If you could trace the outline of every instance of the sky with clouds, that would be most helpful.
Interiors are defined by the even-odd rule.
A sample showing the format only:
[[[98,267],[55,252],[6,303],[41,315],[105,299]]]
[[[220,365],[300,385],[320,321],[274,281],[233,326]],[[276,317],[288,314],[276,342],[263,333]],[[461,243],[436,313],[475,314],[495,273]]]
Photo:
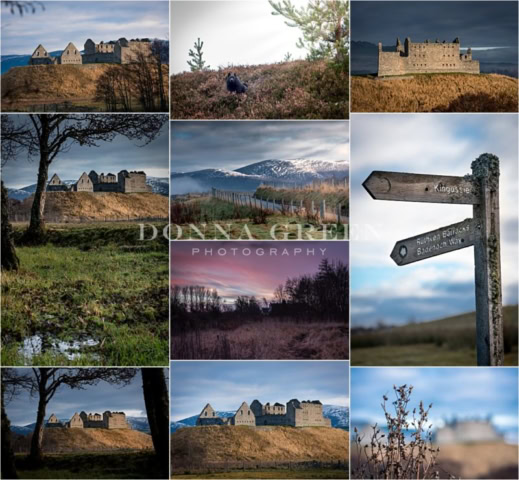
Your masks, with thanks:
[[[43,1],[44,10],[37,4],[35,13],[25,13],[22,17],[18,13],[10,14],[8,9],[2,6],[1,36],[2,44],[1,55],[14,54],[31,54],[40,43],[49,51],[63,50],[70,41],[79,49],[83,50],[85,41],[90,38],[95,42],[115,40],[122,37],[129,38],[156,38],[167,39],[169,30],[169,2],[165,0],[131,1],[122,0],[109,1]]]
[[[387,425],[381,405],[383,395],[387,396],[392,403],[395,397],[392,386],[410,385],[414,386],[411,398],[410,410],[422,400],[426,406],[433,404],[429,418],[434,427],[441,427],[445,422],[455,418],[464,419],[475,418],[484,419],[491,415],[493,424],[502,432],[507,434],[508,440],[517,442],[518,416],[518,372],[516,368],[405,368],[351,368],[351,421],[353,426],[368,422],[372,424]]]
[[[143,395],[141,374],[138,370],[136,375],[131,381],[129,385],[113,385],[103,381],[94,386],[87,386],[83,389],[71,389],[66,386],[60,387],[49,403],[46,410],[46,420],[53,413],[61,420],[69,420],[75,412],[79,413],[83,410],[88,413],[93,412],[102,413],[107,410],[125,412],[127,416],[140,417],[146,417],[146,412]],[[20,394],[12,399],[6,406],[7,415],[13,425],[24,426],[35,422],[38,405],[38,397],[31,397],[27,391],[21,390]],[[23,374],[32,373],[32,369],[19,369]],[[168,381],[168,370],[165,368],[166,381]]]
[[[290,121],[231,121],[211,122],[207,121],[185,122],[171,122],[171,171],[182,173],[210,168],[221,168],[232,170],[257,162],[272,159],[284,160],[301,159],[336,161],[349,161],[349,135],[348,122],[342,121],[306,121],[302,122]]]
[[[267,245],[261,242],[250,242],[233,245],[223,241],[205,242],[170,242],[171,284],[180,286],[193,285],[202,285],[216,290],[226,303],[233,303],[239,295],[254,296],[259,300],[263,299],[272,300],[275,288],[289,278],[315,274],[321,261],[326,258],[330,261],[339,261],[348,264],[348,242],[297,242],[297,246],[290,242],[278,242]]]
[[[169,127],[167,123],[162,127],[159,137],[147,145],[143,146],[140,140],[130,140],[118,134],[112,142],[99,142],[97,147],[82,147],[75,143],[69,150],[58,155],[53,161],[49,168],[49,181],[53,174],[57,173],[61,180],[77,180],[83,172],[95,171],[100,172],[117,174],[121,169],[134,170],[144,170],[148,176],[168,178],[169,174]],[[27,154],[22,152],[16,160],[7,162],[2,168],[2,178],[7,188],[21,188],[37,183],[38,157],[32,157],[28,161]],[[28,120],[26,115],[12,115],[20,122]]]
[[[203,58],[208,66],[214,70],[221,67],[275,63],[283,61],[285,54],[290,53],[293,59],[301,59],[306,57],[307,51],[296,46],[298,39],[301,35],[300,30],[286,25],[284,17],[272,15],[273,9],[267,0],[195,1],[175,1],[171,2],[171,31],[170,54],[172,74],[191,70],[186,61],[191,60],[188,54],[199,37],[203,43]],[[304,7],[309,3],[305,0],[293,0],[292,3],[299,7]]]
[[[416,42],[423,42],[426,38],[433,41],[437,38],[441,41],[445,40],[449,42],[459,36],[462,46],[481,47],[517,47],[518,39],[518,3],[513,1],[351,1],[351,9],[352,41],[367,41],[376,44],[381,41],[385,45],[394,45],[397,37],[403,41],[407,37]]]
[[[319,400],[324,404],[343,406],[349,406],[349,376],[348,371],[349,361],[284,361],[280,362],[266,361],[184,361],[171,363],[170,375],[171,385],[171,420],[177,421],[194,415],[198,415],[207,403],[211,403],[213,408],[220,411],[236,410],[244,400],[249,404],[256,398],[262,403],[271,402],[285,403],[294,398],[301,400]]]
[[[503,301],[505,305],[517,304],[518,272],[518,130],[517,116],[510,114],[387,115],[353,114],[352,118],[351,169],[351,240],[350,244],[351,272],[351,320],[353,326],[372,326],[381,321],[390,324],[406,323],[410,320],[420,321],[431,320],[475,310],[473,247],[441,255],[406,266],[397,266],[389,256],[396,241],[433,230],[472,217],[472,206],[373,200],[361,185],[373,170],[461,176],[470,173],[470,163],[482,153],[493,153],[500,158],[500,190],[501,256],[503,287]]]

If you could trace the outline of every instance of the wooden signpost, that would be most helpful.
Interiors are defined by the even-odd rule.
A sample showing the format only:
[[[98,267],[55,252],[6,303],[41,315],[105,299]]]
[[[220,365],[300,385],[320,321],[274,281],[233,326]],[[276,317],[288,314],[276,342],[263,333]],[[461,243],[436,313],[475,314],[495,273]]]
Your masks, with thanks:
[[[390,255],[397,265],[401,266],[474,245],[476,310],[477,352],[477,364],[483,366],[502,366],[504,362],[500,253],[499,203],[499,160],[495,155],[483,154],[471,163],[472,175],[461,177],[373,171],[362,185],[374,199],[434,203],[467,204],[473,205],[473,218],[406,239],[397,242]]]

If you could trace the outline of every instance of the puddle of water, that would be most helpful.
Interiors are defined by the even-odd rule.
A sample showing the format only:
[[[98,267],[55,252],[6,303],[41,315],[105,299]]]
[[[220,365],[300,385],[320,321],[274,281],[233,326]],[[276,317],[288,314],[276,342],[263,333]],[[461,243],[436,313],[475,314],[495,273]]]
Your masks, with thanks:
[[[68,342],[39,335],[35,335],[25,339],[19,351],[24,357],[30,359],[36,355],[47,352],[51,352],[63,354],[68,360],[74,360],[80,357],[83,348],[95,346],[99,344],[99,341],[89,338],[85,340]]]

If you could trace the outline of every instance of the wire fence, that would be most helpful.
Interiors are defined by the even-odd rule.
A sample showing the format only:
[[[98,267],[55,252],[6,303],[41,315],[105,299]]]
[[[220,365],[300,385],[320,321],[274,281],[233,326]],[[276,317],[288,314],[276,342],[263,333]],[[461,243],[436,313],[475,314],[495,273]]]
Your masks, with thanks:
[[[293,182],[279,181],[262,181],[258,188],[266,187],[270,187],[280,189],[294,189],[298,190],[313,189],[318,189],[324,186],[327,186],[341,188],[348,188],[349,186],[348,178],[340,179],[331,178],[331,179],[318,180],[314,180],[310,182],[304,183]]]
[[[235,204],[239,206],[245,206],[256,209],[282,213],[288,215],[311,216],[315,216],[324,221],[330,221],[340,223],[347,223],[348,218],[345,214],[346,207],[341,204],[337,204],[334,208],[327,207],[325,199],[320,202],[313,201],[305,203],[303,200],[297,201],[294,200],[286,201],[273,198],[263,198],[244,192],[239,192],[220,190],[213,188],[211,193],[212,197]]]

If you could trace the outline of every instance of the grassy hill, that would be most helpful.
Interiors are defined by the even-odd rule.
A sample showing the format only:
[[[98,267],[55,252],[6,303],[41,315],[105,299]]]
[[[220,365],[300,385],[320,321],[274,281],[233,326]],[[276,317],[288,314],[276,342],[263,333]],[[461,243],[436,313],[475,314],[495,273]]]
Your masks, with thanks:
[[[341,429],[320,427],[297,428],[289,427],[271,427],[259,428],[224,426],[204,427],[182,428],[171,435],[171,456],[174,468],[192,464],[202,465],[208,462],[265,462],[288,461],[294,462],[315,460],[328,461],[347,461],[349,449],[349,433]]]
[[[116,193],[66,192],[47,192],[44,215],[47,221],[57,221],[72,220],[81,218],[91,220],[148,218],[148,217],[168,219],[169,200],[166,196],[153,193],[136,193],[130,194]],[[20,202],[12,201],[10,208],[10,216],[14,221],[23,219],[29,216],[34,197],[31,196]]]
[[[44,431],[43,442],[43,449],[44,453],[60,454],[67,453],[79,453],[99,451],[122,450],[136,450],[153,449],[152,439],[150,435],[134,430],[81,429],[75,428],[71,429],[67,428],[46,428]],[[17,440],[15,447],[16,452],[29,451],[32,434]]]
[[[475,312],[468,313],[428,322],[418,323],[397,327],[385,327],[373,329],[352,328],[351,337],[351,357],[352,365],[437,365],[454,366],[461,365],[472,366],[476,365],[476,354],[475,350],[476,328]],[[516,305],[503,307],[504,324],[505,365],[518,365],[518,310]]]
[[[240,66],[213,71],[193,72],[171,75],[171,114],[173,119],[344,119],[349,117],[349,78],[347,73],[339,71],[324,61],[299,61],[251,66]],[[231,72],[236,73],[242,81],[248,84],[248,93],[239,95],[229,93],[226,88],[226,75]]]
[[[352,76],[351,83],[352,111],[357,112],[518,112],[518,79],[496,74],[483,74],[479,75],[465,74],[421,74],[407,77],[380,79],[373,77]]]
[[[112,64],[87,64],[83,65],[44,65],[17,67],[12,68],[1,77],[2,83],[2,111],[30,111],[36,106],[41,108],[44,104],[61,104],[69,102],[62,110],[87,111],[104,110],[104,104],[96,100],[96,84],[100,77],[111,68],[120,66]],[[168,67],[164,65],[165,73],[165,86],[167,89]]]

